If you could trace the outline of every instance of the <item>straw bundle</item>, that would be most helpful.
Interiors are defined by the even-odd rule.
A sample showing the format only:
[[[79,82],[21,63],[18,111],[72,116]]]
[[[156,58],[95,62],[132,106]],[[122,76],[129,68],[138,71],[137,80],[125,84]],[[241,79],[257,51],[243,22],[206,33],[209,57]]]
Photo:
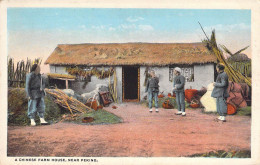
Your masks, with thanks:
[[[113,100],[117,103],[118,102],[117,97],[117,82],[116,71],[115,69],[113,73],[114,75],[113,74],[114,79],[112,84],[111,82],[111,78],[109,74],[109,93],[110,91],[112,98],[113,96]]]
[[[238,83],[247,83],[247,85],[251,86],[251,79],[242,75],[239,71],[236,70],[230,65],[228,63],[225,59],[222,51],[218,48],[215,36],[215,30],[212,31],[212,34],[210,40],[207,36],[201,25],[200,25],[206,37],[206,39],[202,42],[206,43],[208,49],[215,54],[219,63],[223,63],[225,66],[225,71],[227,74],[229,78],[229,82],[230,81]]]
[[[77,77],[73,75],[62,74],[52,73],[47,73],[47,76],[50,78],[63,78],[70,79],[74,79]]]
[[[223,50],[231,56],[227,58],[227,62],[236,70],[237,70],[242,74],[247,77],[251,77],[251,59],[245,54],[240,53],[250,47],[248,46],[240,50],[233,54],[226,46],[222,45],[220,45]]]
[[[55,100],[53,101],[62,107],[70,111],[71,114],[73,114],[73,112],[78,112],[83,113],[88,111],[92,111],[92,109],[84,104],[77,100],[72,97],[70,97],[67,95],[62,91],[58,89],[45,89],[46,92],[51,95],[51,97]]]
[[[104,70],[104,68],[101,69],[103,70],[99,70],[95,67],[92,69],[87,71],[77,66],[78,67],[67,67],[66,70],[70,75],[82,76],[83,77],[91,76],[95,75],[97,78],[102,79],[107,78],[111,75],[113,74],[114,70],[113,68],[107,69],[109,70]]]

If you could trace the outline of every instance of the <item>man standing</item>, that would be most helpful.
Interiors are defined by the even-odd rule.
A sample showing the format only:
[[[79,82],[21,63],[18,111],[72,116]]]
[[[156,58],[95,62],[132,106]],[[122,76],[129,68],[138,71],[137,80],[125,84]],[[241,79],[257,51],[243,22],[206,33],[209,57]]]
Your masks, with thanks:
[[[218,73],[218,75],[215,83],[213,83],[214,88],[211,95],[212,97],[216,98],[216,101],[217,111],[219,115],[219,118],[216,119],[219,120],[223,122],[226,122],[227,106],[226,100],[229,96],[228,91],[227,93],[228,83],[228,77],[226,73],[224,72],[225,66],[222,64],[218,64],[216,67],[216,69]]]
[[[153,98],[154,98],[155,106],[157,114],[159,112],[158,107],[158,99],[159,87],[158,83],[159,85],[159,78],[155,76],[155,72],[152,70],[150,73],[151,78],[148,79],[145,92],[148,92],[149,110],[150,112],[154,111],[152,109]]]
[[[26,75],[26,91],[28,98],[28,116],[31,120],[31,126],[35,126],[36,124],[34,118],[35,120],[35,116],[37,112],[41,120],[40,121],[41,125],[47,125],[48,123],[44,120],[45,106],[44,100],[45,92],[44,90],[45,86],[45,82],[44,82],[40,73],[40,66],[36,64],[34,64],[31,69],[31,71],[30,73]]]
[[[176,94],[176,100],[178,108],[178,112],[174,114],[179,115],[186,116],[185,107],[185,95],[184,91],[185,81],[185,77],[181,75],[181,68],[177,67],[175,69],[174,67],[174,72],[175,76],[173,82],[173,92],[177,93]]]

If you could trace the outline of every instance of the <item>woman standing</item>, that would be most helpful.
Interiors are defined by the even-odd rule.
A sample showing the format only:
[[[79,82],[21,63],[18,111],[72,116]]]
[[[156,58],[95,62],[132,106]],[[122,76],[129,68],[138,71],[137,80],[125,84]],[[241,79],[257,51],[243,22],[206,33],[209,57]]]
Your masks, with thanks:
[[[26,75],[26,91],[28,98],[28,116],[31,120],[31,126],[35,126],[36,125],[35,120],[36,113],[38,113],[40,120],[41,125],[46,125],[50,123],[46,122],[44,118],[45,108],[44,98],[45,94],[44,87],[45,89],[45,82],[44,82],[40,73],[40,67],[38,64],[34,64],[31,69],[31,71],[30,73]]]

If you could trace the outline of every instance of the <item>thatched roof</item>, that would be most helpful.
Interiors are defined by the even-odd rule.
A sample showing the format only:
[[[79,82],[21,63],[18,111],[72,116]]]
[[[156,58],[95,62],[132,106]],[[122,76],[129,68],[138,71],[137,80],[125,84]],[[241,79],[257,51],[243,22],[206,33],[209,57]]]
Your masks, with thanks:
[[[236,54],[232,56],[230,56],[227,60],[230,62],[249,62],[252,60],[249,58],[248,57],[246,54],[240,53],[242,54]]]
[[[108,44],[68,44],[58,45],[51,55],[48,58],[44,64],[59,65],[82,65],[97,66],[104,65],[102,66],[110,65],[139,65],[158,66],[162,66],[176,64],[191,64],[216,63],[217,61],[216,57],[211,53],[207,49],[203,43],[114,43]]]

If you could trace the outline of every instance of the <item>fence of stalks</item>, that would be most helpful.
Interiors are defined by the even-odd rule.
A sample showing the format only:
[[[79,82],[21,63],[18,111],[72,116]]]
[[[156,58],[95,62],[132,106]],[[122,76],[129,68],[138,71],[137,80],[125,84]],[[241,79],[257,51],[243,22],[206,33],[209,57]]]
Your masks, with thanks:
[[[12,87],[16,88],[19,87],[23,88],[25,87],[26,75],[28,73],[31,71],[31,68],[33,64],[41,64],[41,61],[43,61],[39,58],[37,58],[33,60],[27,59],[26,61],[22,60],[15,62],[13,58],[8,58],[8,87]]]

